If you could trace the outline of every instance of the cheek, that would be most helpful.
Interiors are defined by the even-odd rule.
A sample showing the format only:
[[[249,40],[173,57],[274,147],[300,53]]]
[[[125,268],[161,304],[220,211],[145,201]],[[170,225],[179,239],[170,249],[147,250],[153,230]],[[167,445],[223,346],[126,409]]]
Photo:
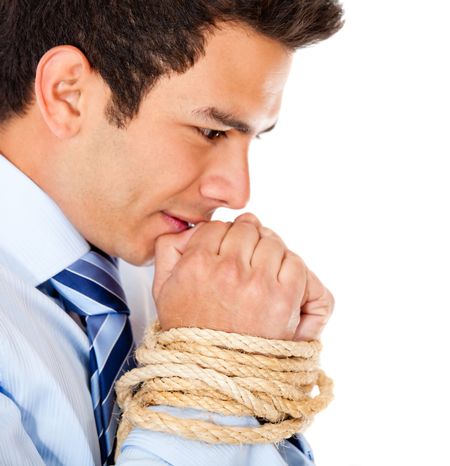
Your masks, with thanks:
[[[207,157],[204,150],[200,149],[190,142],[181,136],[176,137],[160,137],[149,142],[143,151],[144,156],[142,157],[136,170],[141,170],[145,177],[144,184],[146,184],[149,191],[156,191],[160,193],[173,194],[182,191],[198,180],[207,168]]]

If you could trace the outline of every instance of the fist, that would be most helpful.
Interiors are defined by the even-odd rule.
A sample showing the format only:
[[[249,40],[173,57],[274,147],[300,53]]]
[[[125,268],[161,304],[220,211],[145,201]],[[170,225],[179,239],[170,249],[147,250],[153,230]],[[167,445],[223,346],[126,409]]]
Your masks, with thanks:
[[[288,250],[281,239],[272,231],[263,227],[253,215],[245,214],[232,223],[214,221],[197,225],[194,229],[175,235],[164,235],[157,240],[155,251],[155,274],[153,293],[161,326],[165,330],[175,327],[198,327],[257,336],[271,339],[308,340],[317,339],[331,314],[334,304],[332,295],[306,266],[300,257]]]

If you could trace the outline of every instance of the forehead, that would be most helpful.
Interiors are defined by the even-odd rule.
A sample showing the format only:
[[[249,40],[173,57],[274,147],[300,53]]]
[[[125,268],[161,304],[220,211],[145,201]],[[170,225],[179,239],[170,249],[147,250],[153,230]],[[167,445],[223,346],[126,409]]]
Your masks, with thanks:
[[[204,54],[193,67],[182,74],[176,74],[160,80],[155,90],[167,99],[177,103],[179,109],[189,109],[213,106],[239,116],[248,121],[252,121],[255,127],[267,123],[259,120],[275,119],[278,113],[283,89],[289,72],[292,56],[280,43],[259,34],[244,26],[225,24],[208,36]]]

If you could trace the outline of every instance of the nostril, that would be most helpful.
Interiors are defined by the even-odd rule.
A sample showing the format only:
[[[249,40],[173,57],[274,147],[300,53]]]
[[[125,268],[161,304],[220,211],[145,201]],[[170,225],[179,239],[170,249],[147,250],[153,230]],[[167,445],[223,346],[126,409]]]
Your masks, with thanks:
[[[210,176],[202,181],[199,187],[201,196],[213,201],[219,207],[225,207],[233,209],[240,209],[246,206],[250,197],[250,182],[248,170],[236,169],[232,170],[225,170],[219,175]]]

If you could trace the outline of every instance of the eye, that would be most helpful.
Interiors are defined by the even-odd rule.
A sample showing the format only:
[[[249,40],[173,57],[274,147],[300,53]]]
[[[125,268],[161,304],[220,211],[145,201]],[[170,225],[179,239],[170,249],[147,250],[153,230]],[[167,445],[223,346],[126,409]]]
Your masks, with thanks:
[[[226,131],[216,130],[204,128],[197,128],[201,135],[209,140],[215,140],[223,137],[227,138]]]

